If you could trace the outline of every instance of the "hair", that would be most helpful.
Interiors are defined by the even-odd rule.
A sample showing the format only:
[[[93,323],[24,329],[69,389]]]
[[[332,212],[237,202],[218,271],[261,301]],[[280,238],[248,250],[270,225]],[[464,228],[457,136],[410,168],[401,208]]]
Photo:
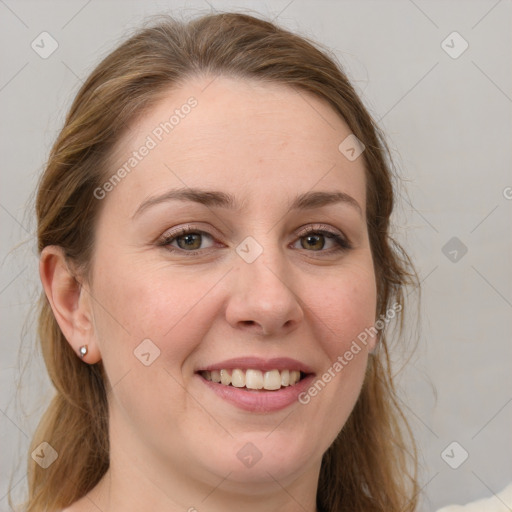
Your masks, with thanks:
[[[325,100],[345,121],[354,135],[365,144],[364,158],[367,194],[366,215],[377,286],[377,316],[384,317],[392,304],[404,304],[406,286],[417,284],[417,275],[407,254],[391,235],[390,218],[395,203],[391,155],[382,133],[356,93],[334,55],[317,43],[279,27],[274,23],[246,14],[226,12],[206,15],[185,22],[163,15],[155,22],[144,25],[103,59],[80,88],[65,119],[64,126],[53,146],[37,189],[36,204],[38,251],[49,245],[59,245],[77,273],[87,281],[91,275],[95,228],[101,203],[93,194],[109,174],[109,161],[115,146],[132,123],[171,90],[191,78],[201,76],[226,76],[288,86]],[[369,358],[361,391],[353,410],[334,442],[323,455],[316,498],[318,509],[328,512],[408,512],[416,510],[419,491],[417,449],[407,419],[400,406],[392,372],[387,330],[381,330],[377,349]],[[44,470],[28,456],[28,498],[25,505],[27,512],[63,509],[86,494],[97,484],[109,467],[107,380],[102,363],[84,364],[66,341],[43,290],[38,303],[38,337],[47,370],[56,392],[37,428],[29,452],[45,440],[60,454],[54,464]],[[403,331],[403,309],[398,307],[399,336]]]

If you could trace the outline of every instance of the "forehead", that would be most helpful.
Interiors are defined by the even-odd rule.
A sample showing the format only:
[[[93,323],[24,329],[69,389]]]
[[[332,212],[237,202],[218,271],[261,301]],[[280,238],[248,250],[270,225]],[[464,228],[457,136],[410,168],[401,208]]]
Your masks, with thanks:
[[[107,175],[107,179],[117,173],[123,175],[109,191],[109,203],[116,196],[116,206],[123,209],[124,214],[132,214],[140,201],[149,196],[172,188],[197,187],[223,189],[238,197],[245,203],[265,197],[268,202],[273,197],[292,197],[309,190],[339,190],[356,197],[363,208],[365,200],[364,162],[362,157],[350,162],[338,149],[339,145],[351,132],[348,126],[327,102],[313,95],[290,86],[217,76],[192,79],[162,96],[156,104],[131,125],[114,150]]]

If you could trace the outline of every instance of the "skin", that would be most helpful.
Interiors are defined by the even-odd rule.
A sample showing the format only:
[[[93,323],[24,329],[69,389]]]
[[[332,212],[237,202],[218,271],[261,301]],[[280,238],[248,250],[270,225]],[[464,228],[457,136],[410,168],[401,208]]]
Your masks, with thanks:
[[[352,131],[326,102],[290,87],[222,77],[196,77],[167,95],[131,127],[112,154],[112,174],[145,141],[148,134],[193,95],[199,103],[103,200],[96,235],[91,279],[78,288],[58,247],[45,247],[40,262],[41,279],[59,325],[74,350],[87,343],[89,350],[83,364],[92,364],[102,359],[112,388],[109,393],[111,464],[106,475],[93,490],[66,510],[71,511],[173,511],[196,510],[212,512],[231,510],[260,511],[316,511],[315,499],[322,456],[345,423],[359,395],[373,339],[306,405],[295,403],[285,409],[265,414],[243,411],[213,394],[193,372],[201,366],[239,356],[292,357],[310,365],[319,378],[349,347],[358,334],[375,322],[376,284],[365,216],[365,175],[363,159],[347,160],[337,147]],[[140,204],[149,197],[184,186],[218,190],[233,194],[243,207],[239,212],[190,202],[173,201],[156,205],[131,219]],[[357,201],[363,212],[344,202],[292,213],[287,207],[297,194],[312,191],[343,191]],[[169,229],[189,224],[211,236],[196,236],[192,246],[202,254],[190,255],[183,239],[171,242],[175,252],[156,244]],[[302,229],[319,224],[349,239],[353,248],[335,252],[336,242],[321,235],[309,242]],[[247,263],[234,250],[249,235],[264,249],[255,262]],[[136,348],[147,337],[160,349],[160,355],[147,367],[133,355]],[[239,461],[237,452],[250,441],[263,455],[250,469]]]

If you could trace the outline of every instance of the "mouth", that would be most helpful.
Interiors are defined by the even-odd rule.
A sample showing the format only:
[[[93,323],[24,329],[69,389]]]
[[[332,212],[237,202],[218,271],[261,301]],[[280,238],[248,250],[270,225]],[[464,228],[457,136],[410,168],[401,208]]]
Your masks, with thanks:
[[[287,357],[279,357],[267,359],[256,356],[244,356],[213,363],[198,367],[195,372],[199,381],[212,393],[224,401],[242,410],[257,413],[267,414],[279,411],[298,403],[299,397],[311,384],[316,377],[312,367],[301,361]]]
[[[197,372],[204,380],[219,384],[223,386],[239,388],[254,391],[278,391],[283,388],[292,387],[296,385],[311,374],[295,369],[284,369],[280,370],[276,369],[265,371],[249,368],[246,369],[240,368],[229,369],[203,370]]]

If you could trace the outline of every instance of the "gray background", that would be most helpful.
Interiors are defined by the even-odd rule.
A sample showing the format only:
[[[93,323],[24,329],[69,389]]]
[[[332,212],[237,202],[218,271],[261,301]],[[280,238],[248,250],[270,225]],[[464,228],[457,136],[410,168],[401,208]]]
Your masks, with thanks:
[[[512,3],[508,1],[345,1],[205,2],[24,1],[0,0],[1,77],[0,82],[1,133],[0,208],[1,241],[0,294],[2,322],[0,381],[1,467],[0,510],[9,510],[6,495],[9,475],[14,468],[15,497],[23,491],[26,452],[31,434],[52,393],[34,339],[34,306],[40,287],[35,254],[34,220],[29,207],[36,181],[74,95],[93,66],[147,15],[165,11],[188,17],[212,10],[254,10],[333,49],[376,119],[385,131],[404,182],[396,218],[398,236],[415,260],[423,285],[418,346],[399,378],[401,394],[421,451],[421,483],[424,493],[421,510],[433,510],[451,502],[464,503],[497,493],[512,480],[512,402],[511,255],[512,251],[511,98]],[[44,60],[30,46],[42,31],[48,31],[60,46]],[[442,42],[455,30],[470,46],[456,59],[443,49]],[[459,444],[444,457],[456,466],[466,451],[470,456],[455,470],[440,455],[453,440]],[[462,41],[452,37],[447,40],[451,53],[461,50]],[[397,364],[404,364],[404,357],[396,352]],[[20,364],[26,367],[20,381]]]

